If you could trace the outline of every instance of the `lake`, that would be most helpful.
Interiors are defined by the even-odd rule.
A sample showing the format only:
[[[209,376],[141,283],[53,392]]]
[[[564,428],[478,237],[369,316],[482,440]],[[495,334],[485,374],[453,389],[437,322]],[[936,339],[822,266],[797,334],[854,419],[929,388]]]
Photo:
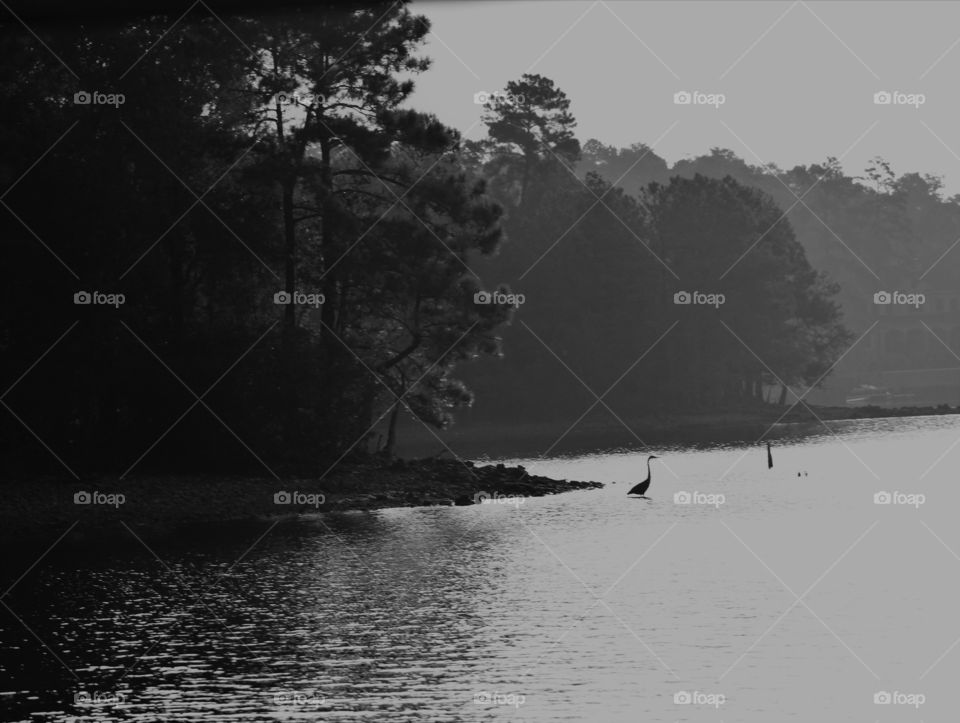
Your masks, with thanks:
[[[533,473],[606,482],[606,488],[531,499],[506,498],[473,507],[399,509],[319,515],[276,524],[250,525],[219,535],[77,544],[68,536],[32,568],[48,544],[4,551],[4,610],[0,610],[3,721],[197,721],[372,720],[419,721],[955,721],[959,702],[952,688],[960,672],[960,529],[957,524],[960,417],[936,416],[779,427],[773,437],[774,468],[768,471],[762,444],[658,448],[648,500],[626,498],[627,487],[646,477],[646,451],[626,450],[578,457],[520,461]]]

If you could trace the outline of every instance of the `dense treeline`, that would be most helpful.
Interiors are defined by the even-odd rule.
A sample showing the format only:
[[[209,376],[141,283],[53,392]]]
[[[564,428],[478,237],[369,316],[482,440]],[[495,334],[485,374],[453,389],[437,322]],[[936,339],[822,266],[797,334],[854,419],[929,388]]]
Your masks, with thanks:
[[[353,448],[370,448],[364,436],[397,396],[428,423],[441,424],[470,394],[451,374],[457,361],[498,350],[495,330],[508,316],[509,308],[473,304],[477,285],[463,271],[467,254],[490,254],[499,242],[501,210],[458,154],[459,135],[435,118],[403,107],[417,75],[430,65],[416,53],[430,25],[402,4],[383,2],[351,10],[342,7],[252,18],[232,17],[228,27],[199,8],[168,33],[173,18],[158,16],[121,25],[46,30],[43,40],[55,56],[12,20],[3,29],[4,77],[0,81],[5,188],[2,225],[4,265],[3,376],[12,383],[67,331],[66,335],[5,398],[4,438],[14,448],[47,456],[38,439],[73,469],[106,467],[124,472],[146,454],[143,464],[281,469],[335,459]],[[125,303],[74,305],[73,294],[100,292]]]
[[[672,167],[647,147],[640,144],[620,150],[590,139],[586,144],[577,171],[582,175],[594,172],[627,190],[641,189],[651,182],[662,183],[674,176],[690,178],[697,174],[716,179],[727,177],[768,194],[783,210],[813,268],[827,272],[838,287],[836,301],[840,304],[845,325],[857,336],[865,332],[877,318],[872,296],[879,290],[927,293],[929,313],[934,310],[934,295],[960,289],[960,258],[953,247],[960,236],[960,196],[947,196],[939,177],[913,172],[897,175],[883,158],[874,158],[860,176],[845,175],[836,159],[785,170],[772,165],[749,164],[730,150],[714,149],[708,154],[675,163]],[[957,334],[948,332],[948,326],[955,324],[957,309],[951,305],[946,314],[929,321],[952,351],[921,328],[912,343],[892,346],[881,334],[872,334],[844,357],[835,371],[852,376],[878,369],[918,369],[956,365],[955,353],[960,353]]]
[[[526,75],[492,99],[487,108],[488,139],[472,145],[473,155],[491,181],[491,192],[507,210],[506,240],[497,258],[476,264],[482,278],[503,279],[526,298],[513,324],[505,330],[505,358],[479,363],[465,373],[479,395],[473,419],[573,420],[590,407],[628,419],[655,413],[760,403],[771,384],[812,384],[821,378],[850,341],[832,297],[838,289],[811,267],[782,210],[769,195],[739,182],[731,175],[673,174],[645,145],[618,152],[590,140],[581,152],[566,95],[543,77]],[[683,291],[692,304],[677,303]]]
[[[7,467],[124,471],[156,468],[292,470],[333,463],[354,451],[391,451],[400,410],[440,428],[476,399],[477,414],[513,421],[581,413],[609,388],[603,403],[627,416],[643,409],[714,407],[757,398],[764,381],[812,382],[827,369],[847,340],[827,279],[813,271],[773,195],[747,187],[735,173],[670,176],[653,154],[635,165],[593,142],[581,149],[567,97],[547,78],[525,74],[484,106],[487,139],[475,143],[407,104],[416,76],[428,70],[430,60],[417,54],[430,26],[403,3],[231,18],[228,27],[198,6],[180,24],[159,15],[109,27],[42,28],[39,40],[12,21],[3,23],[0,47],[12,61],[0,68],[0,181],[4,189],[0,228],[5,279],[0,344],[7,413],[1,421]],[[675,304],[681,291],[698,292],[710,303]],[[518,298],[483,295],[502,284]]]

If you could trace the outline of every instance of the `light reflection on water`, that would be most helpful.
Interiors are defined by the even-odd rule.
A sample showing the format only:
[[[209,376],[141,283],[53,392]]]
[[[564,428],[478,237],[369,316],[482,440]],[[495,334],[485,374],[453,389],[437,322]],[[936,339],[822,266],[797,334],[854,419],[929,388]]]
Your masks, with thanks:
[[[659,449],[648,500],[626,498],[626,489],[646,474],[644,451],[522,462],[534,473],[607,482],[608,487],[511,504],[330,514],[280,524],[255,545],[266,526],[199,541],[144,539],[162,561],[133,539],[92,548],[61,545],[2,599],[76,675],[79,682],[7,611],[2,618],[4,691],[0,704],[14,711],[6,720],[224,720],[637,720],[650,721],[951,720],[960,647],[946,652],[959,635],[960,570],[956,475],[960,424],[955,416],[829,423],[836,436],[821,425],[781,428],[774,438],[774,470],[768,470],[763,445]],[[876,691],[924,692],[923,707],[873,705]],[[5,590],[43,550],[17,550],[5,564]],[[873,504],[878,491],[926,494],[923,506]],[[124,696],[117,705],[73,706],[78,690]],[[715,504],[674,504],[677,492],[698,493]],[[683,690],[703,701],[725,699],[720,707],[674,702]]]

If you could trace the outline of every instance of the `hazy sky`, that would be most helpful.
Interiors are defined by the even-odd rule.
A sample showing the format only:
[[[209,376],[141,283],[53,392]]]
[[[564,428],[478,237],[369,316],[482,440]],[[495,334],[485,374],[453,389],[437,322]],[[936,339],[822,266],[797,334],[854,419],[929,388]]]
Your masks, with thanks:
[[[484,134],[474,92],[498,90],[527,71],[551,77],[568,95],[582,142],[592,137],[619,147],[642,141],[671,163],[718,146],[732,149],[750,163],[772,162],[786,168],[838,156],[847,172],[860,175],[871,157],[883,154],[898,175],[911,170],[943,176],[949,193],[960,192],[960,2],[580,2],[572,0],[536,0],[527,2],[433,0],[413,3],[414,10],[429,17],[434,25],[425,50],[435,66],[419,78],[412,105],[435,114],[473,139]],[[683,91],[725,95],[722,106],[674,104],[674,92]],[[902,103],[874,104],[874,93],[900,91]]]

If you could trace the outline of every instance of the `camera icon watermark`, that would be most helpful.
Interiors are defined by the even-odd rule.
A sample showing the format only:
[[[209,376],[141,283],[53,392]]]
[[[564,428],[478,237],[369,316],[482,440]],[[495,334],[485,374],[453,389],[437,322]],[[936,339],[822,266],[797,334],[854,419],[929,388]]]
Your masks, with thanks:
[[[310,306],[317,308],[325,303],[325,296],[321,293],[306,293],[299,291],[289,292],[281,290],[277,292],[273,295],[273,303],[277,305],[301,305]]]
[[[302,708],[317,708],[323,705],[326,701],[325,696],[314,693],[306,693],[294,691],[276,691],[271,696],[274,705],[281,707]]]
[[[679,691],[673,694],[674,705],[693,705],[710,706],[717,709],[726,703],[726,698],[724,694],[718,693],[707,693],[699,691]]]
[[[704,493],[697,491],[692,492],[684,491],[679,491],[673,494],[674,504],[681,505],[699,505],[712,506],[716,508],[726,503],[725,495],[721,493]]]
[[[879,491],[873,495],[873,502],[877,505],[892,505],[913,506],[916,510],[926,502],[926,496],[921,493],[906,493],[894,490],[893,492],[883,491]]]
[[[96,691],[92,693],[85,691],[79,691],[74,694],[74,704],[78,706],[92,706],[115,705],[121,704],[125,702],[125,695],[121,692],[106,692]]]
[[[517,709],[525,703],[525,696],[521,694],[511,693],[502,693],[495,691],[479,691],[474,694],[473,698],[474,704],[481,705],[509,705]]]
[[[281,505],[289,505],[312,506],[318,508],[325,503],[325,495],[321,493],[304,493],[297,491],[290,492],[283,490],[274,493],[273,498],[274,504]]]
[[[72,498],[75,505],[108,505],[117,508],[121,505],[125,504],[126,499],[124,494],[120,493],[104,493],[97,491],[90,492],[86,491],[77,491]]]
[[[918,709],[926,702],[926,698],[925,694],[919,693],[906,693],[898,691],[889,692],[887,691],[879,691],[873,694],[873,702],[877,705],[907,705]]]
[[[884,90],[873,93],[873,103],[876,105],[905,105],[912,106],[917,109],[926,102],[926,96],[921,93],[904,93],[900,91],[886,91]]]
[[[326,100],[323,96],[311,93],[306,93],[295,91],[277,93],[272,99],[272,103],[282,105],[301,105],[306,107],[316,104],[322,105]]]
[[[873,301],[875,305],[908,305],[917,308],[926,303],[926,298],[923,293],[913,292],[910,293],[898,291],[889,292],[884,290],[876,292],[873,296]]]
[[[503,91],[479,91],[473,94],[473,102],[477,105],[486,105],[495,101],[508,105],[517,105],[525,103],[525,97],[521,94],[514,94]]]
[[[73,95],[73,101],[75,105],[111,105],[116,108],[125,103],[125,95],[112,93],[108,94],[97,91],[90,92],[81,90]]]
[[[712,106],[717,109],[726,103],[726,96],[721,93],[706,93],[699,91],[687,91],[684,90],[673,93],[673,103],[677,105],[703,105]]]
[[[126,299],[124,294],[120,293],[105,293],[97,291],[89,292],[81,290],[73,294],[73,303],[76,305],[108,305],[117,308],[125,303]]]
[[[706,293],[698,291],[689,292],[684,290],[676,292],[673,296],[673,303],[676,305],[707,305],[712,306],[717,309],[726,302],[725,294],[719,293]]]
[[[526,302],[525,294],[506,293],[499,291],[485,291],[481,290],[474,294],[474,304],[479,305],[490,305],[494,304],[518,307]]]
[[[491,493],[484,491],[479,491],[474,494],[473,499],[475,504],[491,504],[512,505],[515,507],[525,503],[526,497],[519,495],[507,495],[499,493]]]

